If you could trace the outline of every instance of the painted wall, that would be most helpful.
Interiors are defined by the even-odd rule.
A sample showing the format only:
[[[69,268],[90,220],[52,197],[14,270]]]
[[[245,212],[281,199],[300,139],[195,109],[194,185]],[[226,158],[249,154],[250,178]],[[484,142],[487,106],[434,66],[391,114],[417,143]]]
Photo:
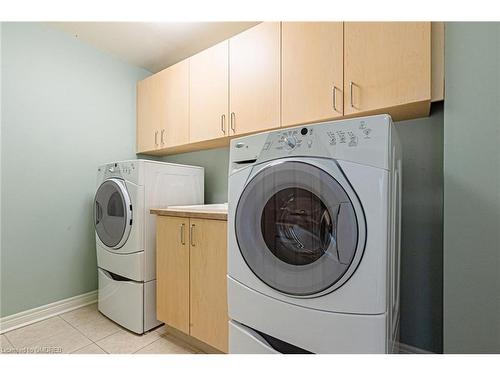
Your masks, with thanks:
[[[95,190],[96,166],[114,160],[135,158],[135,82],[151,73],[126,64],[81,42],[73,37],[40,24],[28,23],[3,23],[1,38],[2,48],[1,182],[1,224],[1,317],[93,290],[97,288],[95,247],[91,216],[93,194]]]
[[[448,353],[500,353],[500,23],[447,23],[445,38],[446,86],[444,136],[444,349]]]
[[[434,103],[431,110],[431,117],[396,123],[402,144],[403,152],[402,238],[400,301],[401,316],[400,325],[400,339],[402,343],[437,353],[442,352],[442,317],[443,305],[442,296],[443,270],[442,224],[443,216],[443,126],[444,116],[442,103]]]

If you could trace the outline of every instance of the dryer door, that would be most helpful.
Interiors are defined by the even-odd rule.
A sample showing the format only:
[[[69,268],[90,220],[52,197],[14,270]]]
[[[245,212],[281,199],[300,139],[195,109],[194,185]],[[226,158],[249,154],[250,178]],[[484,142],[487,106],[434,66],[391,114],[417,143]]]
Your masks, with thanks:
[[[243,192],[236,208],[235,225],[236,238],[242,255],[248,265],[255,275],[270,287],[282,293],[298,297],[316,296],[338,288],[351,276],[360,260],[364,247],[364,218],[359,201],[337,165],[335,167],[337,176],[332,175],[332,168],[328,172],[317,164],[293,160],[272,163],[260,170],[249,182]]]
[[[132,224],[132,207],[130,198],[123,181],[116,178],[111,178],[106,180],[101,184],[96,193],[94,203],[94,224],[96,233],[102,243],[111,250],[118,250],[124,245],[129,236]]]

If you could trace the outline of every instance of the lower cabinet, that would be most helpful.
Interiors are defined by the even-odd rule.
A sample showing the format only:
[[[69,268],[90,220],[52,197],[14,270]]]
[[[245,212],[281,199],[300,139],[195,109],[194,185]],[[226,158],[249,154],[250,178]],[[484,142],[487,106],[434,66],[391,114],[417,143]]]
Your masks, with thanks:
[[[221,220],[158,216],[157,221],[157,316],[159,320],[223,352],[228,352],[228,323],[226,275],[227,271],[227,222]]]

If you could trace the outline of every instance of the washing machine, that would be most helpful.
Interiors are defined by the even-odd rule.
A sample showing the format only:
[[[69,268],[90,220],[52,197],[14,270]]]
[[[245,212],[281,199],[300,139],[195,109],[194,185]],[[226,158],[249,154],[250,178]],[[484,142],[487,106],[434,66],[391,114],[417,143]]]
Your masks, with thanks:
[[[230,146],[228,229],[228,273],[229,353],[389,353],[395,350],[399,333],[399,298],[401,182],[401,146],[390,116],[380,115],[283,129],[231,140]]]
[[[95,229],[98,272],[98,309],[105,315],[128,330],[141,334],[161,324],[156,318],[156,217],[148,212],[152,208],[164,208],[170,205],[202,204],[204,200],[204,169],[200,167],[175,164],[144,160],[131,160],[110,163],[97,168],[97,189],[94,201],[94,225]]]

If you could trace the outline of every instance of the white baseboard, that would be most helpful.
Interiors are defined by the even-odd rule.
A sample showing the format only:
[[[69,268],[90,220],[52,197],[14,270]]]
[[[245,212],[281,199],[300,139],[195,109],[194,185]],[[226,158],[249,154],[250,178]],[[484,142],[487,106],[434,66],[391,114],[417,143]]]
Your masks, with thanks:
[[[399,348],[399,353],[402,354],[435,354],[435,353],[419,348],[406,344],[400,342],[400,343],[397,344]]]
[[[97,302],[97,290],[90,292],[58,301],[42,306],[4,317],[0,318],[0,334],[46,319],[90,304]]]

